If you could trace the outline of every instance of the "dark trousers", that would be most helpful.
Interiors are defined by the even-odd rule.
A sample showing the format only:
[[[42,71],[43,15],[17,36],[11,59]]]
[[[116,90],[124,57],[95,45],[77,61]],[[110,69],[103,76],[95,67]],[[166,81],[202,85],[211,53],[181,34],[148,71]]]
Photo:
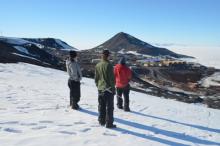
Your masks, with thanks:
[[[101,124],[113,124],[114,118],[113,118],[114,102],[114,95],[112,93],[105,91],[106,92],[99,91],[98,102],[99,103],[98,107],[99,115],[98,120],[100,123]]]
[[[122,108],[123,102],[122,95],[123,93],[124,99],[124,109],[129,109],[129,96],[130,90],[130,86],[129,83],[126,87],[122,88],[116,88],[117,92],[117,106],[120,108]]]
[[[70,89],[70,106],[75,107],[76,107],[78,103],[80,100],[81,93],[80,90],[80,82],[79,82],[72,80],[69,79],[68,81],[68,85]]]

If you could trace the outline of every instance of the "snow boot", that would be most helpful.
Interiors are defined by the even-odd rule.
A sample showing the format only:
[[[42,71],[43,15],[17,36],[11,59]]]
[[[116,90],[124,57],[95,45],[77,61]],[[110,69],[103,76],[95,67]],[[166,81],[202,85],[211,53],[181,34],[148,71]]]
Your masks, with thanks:
[[[106,128],[116,128],[117,126],[113,124],[106,124]]]
[[[98,123],[102,126],[105,126],[105,122],[98,121],[100,122]]]
[[[130,108],[128,107],[126,108],[124,108],[125,113],[126,112],[130,112]]]
[[[117,104],[118,109],[123,109],[123,106],[119,104]]]
[[[77,104],[73,104],[72,107],[72,109],[77,110],[79,109],[79,105]]]

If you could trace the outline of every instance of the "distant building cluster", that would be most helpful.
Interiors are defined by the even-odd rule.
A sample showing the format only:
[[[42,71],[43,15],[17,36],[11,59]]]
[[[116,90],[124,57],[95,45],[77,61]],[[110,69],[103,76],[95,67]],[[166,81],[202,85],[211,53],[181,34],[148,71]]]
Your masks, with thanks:
[[[183,65],[187,63],[185,61],[170,59],[154,58],[149,58],[147,59],[141,60],[137,60],[137,63],[146,67],[166,67],[174,65]]]

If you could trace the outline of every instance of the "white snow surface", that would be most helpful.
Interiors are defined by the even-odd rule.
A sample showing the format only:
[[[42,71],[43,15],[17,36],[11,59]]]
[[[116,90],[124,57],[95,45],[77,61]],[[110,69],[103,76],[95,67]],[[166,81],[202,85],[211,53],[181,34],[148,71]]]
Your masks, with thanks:
[[[203,87],[218,86],[220,86],[220,72],[217,72],[212,75],[203,79],[200,81]]]
[[[143,55],[139,53],[138,53],[135,51],[128,51],[126,52],[131,54],[138,55]]]
[[[21,46],[14,46],[14,48],[15,48],[19,51],[26,54],[30,54],[27,49]]]
[[[28,58],[33,60],[37,60],[37,61],[41,62],[41,61],[35,58],[28,56],[16,53],[12,53],[12,54],[23,57]]]
[[[203,106],[192,104],[188,104],[172,100],[165,99],[131,91],[130,96],[130,107],[133,112],[125,112],[116,108],[116,106],[114,112],[115,122],[118,128],[114,129],[107,129],[99,125],[97,121],[97,91],[93,79],[83,78],[81,86],[82,97],[80,103],[81,110],[75,111],[68,107],[69,101],[69,90],[67,84],[68,77],[66,72],[56,70],[23,63],[16,64],[0,64],[0,146],[65,146],[69,145],[82,146],[106,146],[110,145],[139,146],[157,146],[164,145],[181,146],[192,145],[196,146],[201,145],[220,145],[220,110],[212,109]]]

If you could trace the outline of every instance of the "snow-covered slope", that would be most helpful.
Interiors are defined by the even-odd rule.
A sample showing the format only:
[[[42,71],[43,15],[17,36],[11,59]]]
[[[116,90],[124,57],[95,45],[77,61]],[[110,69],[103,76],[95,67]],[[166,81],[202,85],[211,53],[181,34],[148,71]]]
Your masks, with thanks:
[[[66,43],[59,39],[50,38],[34,39],[7,37],[1,37],[0,35],[0,62],[3,63],[9,63],[24,62],[37,65],[48,66],[54,68],[58,68],[62,70],[63,70],[64,66],[65,66],[63,61],[66,57],[68,55],[68,51],[73,50],[77,50],[76,48],[72,47]]]
[[[78,51],[78,49],[76,49],[76,48],[69,45],[65,42],[59,39],[51,38],[26,38],[23,40],[27,40],[33,43],[42,45],[44,47],[48,47],[52,49],[59,50],[67,51],[72,50]]]
[[[25,40],[21,38],[11,37],[4,37],[0,36],[0,40],[6,42],[10,44],[17,45],[21,45],[31,43],[30,41]]]
[[[77,51],[79,50],[71,46],[59,39],[49,38],[24,38],[8,37],[4,37],[0,36],[0,41],[1,41],[5,42],[14,46],[18,45],[33,44],[42,49],[42,48],[47,47],[49,47],[60,50],[67,50],[65,51],[73,50]]]
[[[210,76],[205,78],[200,81],[202,85],[202,86],[206,87],[215,86],[220,86],[220,72],[216,72],[216,73]]]
[[[59,39],[55,39],[56,43],[60,45],[60,47],[61,45],[63,49],[61,50],[73,50],[77,51],[77,49],[73,47],[70,46],[64,42]]]
[[[81,146],[85,145],[94,146],[114,145],[135,146],[147,146],[152,145],[156,146],[163,145],[207,145],[220,145],[220,110],[210,109],[200,105],[190,104],[159,98],[135,92],[131,92],[130,96],[131,102],[131,108],[132,112],[128,113],[115,108],[115,122],[118,128],[114,129],[107,129],[98,125],[97,120],[97,92],[93,79],[84,78],[81,85],[82,95],[80,105],[82,109],[79,111],[73,111],[68,107],[69,101],[69,90],[67,86],[67,81],[68,77],[65,72],[23,63],[17,64],[0,64],[0,131],[0,146],[61,146],[70,145]]]

